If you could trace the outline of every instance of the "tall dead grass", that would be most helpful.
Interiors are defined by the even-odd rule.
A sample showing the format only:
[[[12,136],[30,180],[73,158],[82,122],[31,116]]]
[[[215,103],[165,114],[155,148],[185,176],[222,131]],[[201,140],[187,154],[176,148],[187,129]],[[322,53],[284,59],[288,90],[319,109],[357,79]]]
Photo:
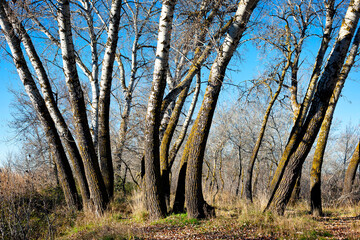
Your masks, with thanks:
[[[63,203],[64,201],[61,190],[54,185],[54,179],[48,177],[46,172],[17,172],[13,171],[9,168],[2,168],[0,172],[0,238],[5,239],[28,239],[45,238],[50,239],[54,238],[56,231],[56,214],[52,214],[57,207],[64,207]]]

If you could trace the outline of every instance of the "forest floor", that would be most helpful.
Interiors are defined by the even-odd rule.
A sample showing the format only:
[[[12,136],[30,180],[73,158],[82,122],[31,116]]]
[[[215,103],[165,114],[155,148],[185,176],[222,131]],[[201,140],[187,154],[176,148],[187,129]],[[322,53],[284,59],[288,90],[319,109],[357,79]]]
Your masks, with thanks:
[[[153,222],[147,221],[144,213],[128,215],[129,214],[121,214],[117,211],[107,214],[101,218],[91,217],[84,215],[79,217],[74,225],[62,233],[60,239],[101,239],[105,240],[118,239],[360,239],[360,223],[359,206],[343,208],[327,209],[325,211],[326,216],[315,218],[309,215],[304,204],[301,204],[286,211],[285,216],[281,216],[275,215],[269,212],[265,213],[260,212],[259,207],[253,206],[249,207],[244,205],[230,208],[217,208],[217,217],[209,220],[203,220],[189,219],[186,214],[171,215],[164,219]]]

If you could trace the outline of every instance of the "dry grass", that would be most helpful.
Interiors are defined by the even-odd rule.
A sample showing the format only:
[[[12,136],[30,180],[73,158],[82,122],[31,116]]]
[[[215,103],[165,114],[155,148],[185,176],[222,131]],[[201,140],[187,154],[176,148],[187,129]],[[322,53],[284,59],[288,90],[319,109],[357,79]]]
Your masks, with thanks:
[[[102,216],[98,216],[90,212],[85,212],[79,213],[73,224],[62,230],[59,239],[110,239],[137,239],[132,230],[134,224],[146,222],[147,216],[147,212],[143,204],[143,194],[139,191],[134,191],[132,195],[128,198],[123,198],[122,194],[117,192],[113,200],[107,210]]]
[[[284,216],[280,216],[271,212],[263,212],[266,202],[266,198],[262,197],[254,200],[254,204],[247,201],[239,199],[233,199],[230,194],[224,194],[226,195],[219,194],[215,203],[217,218],[228,218],[236,219],[237,223],[244,228],[251,228],[253,232],[254,236],[267,236],[271,237],[280,236],[294,238],[312,231],[316,231],[319,227],[316,221],[309,215],[307,206],[303,203],[299,203],[293,208],[288,210]]]
[[[50,178],[46,177],[46,173],[38,173],[26,172],[24,173],[14,172],[9,169],[1,169],[0,172],[0,233],[0,237],[4,239],[25,239],[52,238],[55,234],[60,225],[69,223],[65,221],[56,222],[62,214],[67,214],[66,208],[64,209],[62,193],[60,189],[54,186]]]
[[[360,219],[355,217],[360,215],[360,204],[329,208],[324,210],[328,217],[322,218],[313,218],[308,212],[307,203],[301,202],[287,210],[284,216],[279,216],[270,212],[262,213],[266,201],[265,197],[254,200],[254,205],[234,197],[229,193],[218,193],[211,203],[216,207],[216,218],[208,220],[201,220],[189,219],[186,214],[171,215],[162,220],[154,222],[148,222],[148,214],[144,205],[144,197],[141,191],[135,191],[126,197],[121,193],[117,192],[107,211],[100,217],[88,212],[72,212],[65,210],[63,198],[58,200],[58,195],[44,190],[52,186],[44,183],[45,188],[37,187],[38,181],[34,176],[29,176],[7,172],[1,172],[1,179],[3,183],[0,188],[3,203],[7,198],[6,203],[11,203],[7,209],[2,206],[2,222],[4,226],[4,219],[16,227],[16,221],[31,222],[27,231],[19,231],[17,235],[8,235],[4,239],[25,238],[51,238],[55,237],[61,239],[182,239],[316,239],[360,239]],[[9,219],[10,211],[18,210],[17,214],[25,217],[36,216],[29,221],[22,219]],[[42,203],[37,205],[30,205],[26,199],[31,199],[31,202]],[[12,204],[18,200],[22,200],[21,204]],[[16,201],[9,201],[13,196]],[[49,203],[57,201],[55,205]],[[4,214],[4,209],[9,212]],[[13,208],[18,205],[21,208]],[[34,212],[38,215],[29,214]]]
[[[122,220],[117,213],[114,213],[110,211],[106,211],[104,215],[100,217],[94,214],[88,212],[79,214],[73,224],[62,231],[59,235],[59,239],[123,239],[131,239],[131,232],[129,226],[124,222]]]
[[[130,201],[131,213],[131,218],[137,222],[145,222],[148,218],[148,212],[144,203],[144,196],[145,198],[143,191],[139,190],[134,190]]]

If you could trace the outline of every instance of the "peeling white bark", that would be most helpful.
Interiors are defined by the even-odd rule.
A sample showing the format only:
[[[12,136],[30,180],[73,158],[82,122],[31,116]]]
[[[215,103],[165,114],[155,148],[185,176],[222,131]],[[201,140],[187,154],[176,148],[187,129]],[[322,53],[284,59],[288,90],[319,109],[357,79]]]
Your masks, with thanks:
[[[162,6],[159,24],[159,29],[156,54],[154,66],[153,81],[147,108],[145,127],[145,168],[146,194],[150,218],[155,219],[163,217],[166,212],[166,206],[164,197],[160,195],[159,181],[160,177],[159,141],[160,113],[161,103],[165,88],[166,82],[166,73],[167,73],[170,44],[172,26],[172,22],[176,0],[164,0]]]
[[[110,100],[112,80],[113,69],[116,53],[118,39],[120,19],[121,4],[122,0],[113,0],[110,11],[110,21],[108,30],[108,34],[102,66],[100,87],[99,106],[99,131],[98,135],[99,157],[101,169],[102,173],[109,196],[112,197],[114,189],[114,175],[111,151],[109,119],[110,107]]]
[[[105,188],[104,181],[101,175],[88,123],[84,98],[76,66],[76,62],[75,51],[72,39],[70,9],[70,0],[58,0],[58,14],[57,18],[59,30],[60,44],[63,62],[63,67],[66,83],[69,91],[69,95],[74,119],[74,123],[81,155],[84,162],[85,171],[89,186],[91,200],[92,200],[97,214],[102,214],[103,210],[105,209],[109,199]]]

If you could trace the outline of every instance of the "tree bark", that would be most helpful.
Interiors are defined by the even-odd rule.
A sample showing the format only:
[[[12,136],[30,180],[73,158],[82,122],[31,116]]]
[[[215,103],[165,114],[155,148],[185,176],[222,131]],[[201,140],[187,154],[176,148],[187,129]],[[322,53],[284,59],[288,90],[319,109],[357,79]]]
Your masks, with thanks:
[[[323,159],[327,141],[330,130],[331,125],[335,108],[339,98],[346,79],[355,61],[355,57],[356,57],[359,46],[360,36],[360,32],[358,28],[355,36],[350,52],[347,57],[346,62],[342,70],[338,81],[335,88],[332,96],[330,100],[330,103],[325,115],[323,123],[322,123],[315,152],[314,156],[313,163],[310,175],[310,181],[311,211],[313,215],[318,216],[322,216],[321,195],[321,172]]]
[[[295,205],[300,198],[301,186],[301,182],[302,172],[300,172],[296,180],[296,182],[293,190],[291,194],[290,200],[290,204],[291,206],[295,206]]]
[[[195,108],[197,100],[199,95],[201,82],[200,79],[200,72],[198,72],[197,83],[194,95],[191,103],[189,108],[187,116],[184,122],[178,138],[175,142],[169,154],[169,165],[172,166],[175,160],[177,153],[181,146],[185,138],[187,130]],[[173,212],[178,213],[184,212],[185,196],[185,184],[184,186],[185,181],[187,162],[187,157],[182,159],[180,165],[180,169],[178,175],[178,179],[175,194],[175,198],[172,209]],[[187,154],[184,150],[183,154]]]
[[[359,142],[351,159],[348,167],[345,174],[344,185],[343,192],[343,196],[349,195],[351,193],[353,185],[355,179],[356,173],[359,163],[360,159],[359,154],[359,148],[360,142]]]
[[[98,43],[96,33],[95,35],[94,20],[92,14],[91,3],[87,0],[81,1],[83,6],[85,14],[85,18],[88,26],[87,28],[89,33],[90,40],[91,56],[91,69],[92,69],[90,77],[91,93],[92,97],[91,102],[91,131],[95,148],[98,149],[98,138],[99,116],[99,97],[100,93],[99,82],[99,54],[97,48]]]
[[[169,165],[172,166],[178,152],[184,140],[194,112],[198,98],[200,91],[201,84],[200,71],[197,74],[195,91],[193,96],[192,101],[188,110],[188,112],[177,140],[176,140],[171,149],[169,153]]]
[[[194,107],[196,103],[200,86],[200,69],[202,64],[206,59],[210,51],[210,47],[202,53],[200,51],[202,45],[208,32],[208,30],[223,2],[219,1],[215,5],[208,16],[206,17],[207,10],[205,12],[206,2],[201,5],[200,10],[197,14],[197,21],[202,22],[202,27],[196,35],[195,38],[195,54],[193,64],[188,72],[183,82],[187,82],[183,86],[177,101],[175,102],[177,95],[172,95],[171,94],[165,97],[162,104],[162,119],[167,129],[163,129],[163,136],[159,138],[162,139],[160,149],[160,160],[161,174],[164,185],[164,192],[167,202],[169,202],[170,192],[170,183],[169,175],[178,150],[182,143],[186,133],[190,119],[191,119]],[[192,79],[196,74],[197,80],[196,91],[191,105],[189,110],[189,114],[184,123],[184,126],[179,137],[170,153],[169,154],[170,144],[174,134],[181,112],[181,111],[187,97]],[[172,82],[172,85],[169,84],[170,92],[172,92],[177,79],[180,79],[179,73],[182,67],[183,69],[185,57],[183,56],[178,64],[176,73],[175,74],[175,81]],[[166,113],[163,113],[166,109],[172,109],[171,118],[170,116],[166,122]],[[175,103],[173,107],[169,104],[172,104]],[[168,98],[170,96],[174,97]]]
[[[102,214],[109,201],[104,182],[102,178],[99,166],[97,159],[97,155],[94,147],[87,119],[85,103],[82,89],[76,67],[75,52],[71,32],[70,1],[66,0],[60,0],[58,7],[58,19],[60,43],[63,61],[63,67],[67,86],[69,91],[69,95],[74,119],[74,123],[81,155],[84,163],[85,171],[89,187],[91,200],[94,207],[94,211],[98,214]]]
[[[214,47],[212,42],[210,42],[205,48],[202,52],[200,47],[197,47],[194,52],[195,57],[186,75],[182,81],[164,97],[161,107],[161,117],[171,102],[175,100],[182,90],[188,86],[191,82],[195,75],[200,69],[203,63],[204,63]],[[216,41],[225,34],[232,25],[233,19],[232,19],[226,23],[212,38],[216,40]]]
[[[102,175],[109,198],[112,198],[114,191],[114,173],[111,150],[110,129],[109,119],[110,109],[110,100],[113,68],[118,40],[119,26],[120,22],[121,0],[114,0],[112,3],[110,13],[110,21],[107,39],[102,68],[99,102],[99,120],[98,147],[100,166]]]
[[[185,121],[182,129],[179,136],[170,152],[169,153],[170,145],[171,141],[179,120],[182,108],[188,95],[188,93],[190,86],[186,87],[180,94],[176,103],[167,127],[161,142],[160,151],[160,163],[161,177],[164,189],[164,193],[168,206],[170,201],[170,187],[171,183],[170,178],[170,174],[172,166],[176,157],[177,152],[179,149],[183,141],[186,134],[187,129],[194,110],[200,89],[200,70],[197,75],[197,83],[193,99],[189,109],[188,115]]]
[[[188,159],[184,160],[186,158],[182,157],[182,160],[180,164],[180,167],[178,175],[178,179],[176,187],[175,197],[172,209],[173,214],[174,213],[184,213],[185,211],[184,207],[185,205],[185,186],[186,174],[187,164],[187,160]]]
[[[168,62],[173,15],[176,2],[176,0],[164,0],[163,2],[159,25],[158,41],[157,46],[152,87],[148,104],[145,125],[145,142],[144,146],[145,150],[145,184],[146,200],[150,219],[154,220],[164,217],[166,213],[166,206],[164,197],[162,193],[160,178],[159,129],[161,121],[161,105],[166,83],[166,75],[168,66]]]
[[[75,177],[78,182],[82,198],[83,203],[83,207],[86,208],[90,197],[88,186],[86,179],[84,167],[80,154],[75,141],[66,123],[57,106],[56,102],[54,98],[53,93],[49,79],[44,67],[38,55],[31,39],[24,27],[19,21],[16,17],[14,13],[6,6],[5,10],[11,12],[11,16],[13,23],[14,27],[18,29],[18,30],[21,35],[21,40],[24,45],[25,50],[28,56],[30,61],[33,66],[38,77],[41,89],[44,97],[45,103],[59,133],[61,140],[65,145],[74,169]]]
[[[169,203],[170,197],[170,178],[169,178],[171,167],[169,160],[169,151],[171,140],[175,131],[181,112],[183,106],[187,97],[190,86],[188,86],[181,92],[173,110],[168,124],[163,136],[162,141],[160,147],[160,163],[161,179],[163,186],[164,194],[166,202]]]
[[[322,123],[333,91],[335,87],[348,50],[358,22],[359,16],[360,1],[351,1],[345,17],[336,42],[330,56],[329,60],[321,77],[308,115],[306,118],[304,125],[299,132],[299,136],[295,140],[294,147],[290,153],[287,167],[286,168],[282,179],[275,193],[272,203],[273,209],[281,215],[283,214],[300,171],[307,155],[310,150]]]
[[[242,36],[252,12],[258,1],[256,0],[245,0],[240,2],[232,24],[216,58],[212,66],[208,83],[203,102],[191,131],[188,142],[185,147],[189,153],[186,171],[185,192],[185,196],[187,207],[188,217],[193,218],[198,218],[211,217],[215,215],[214,208],[210,206],[204,201],[202,193],[202,167],[207,138],[210,130],[211,124],[217,101],[221,88],[227,66]]]

